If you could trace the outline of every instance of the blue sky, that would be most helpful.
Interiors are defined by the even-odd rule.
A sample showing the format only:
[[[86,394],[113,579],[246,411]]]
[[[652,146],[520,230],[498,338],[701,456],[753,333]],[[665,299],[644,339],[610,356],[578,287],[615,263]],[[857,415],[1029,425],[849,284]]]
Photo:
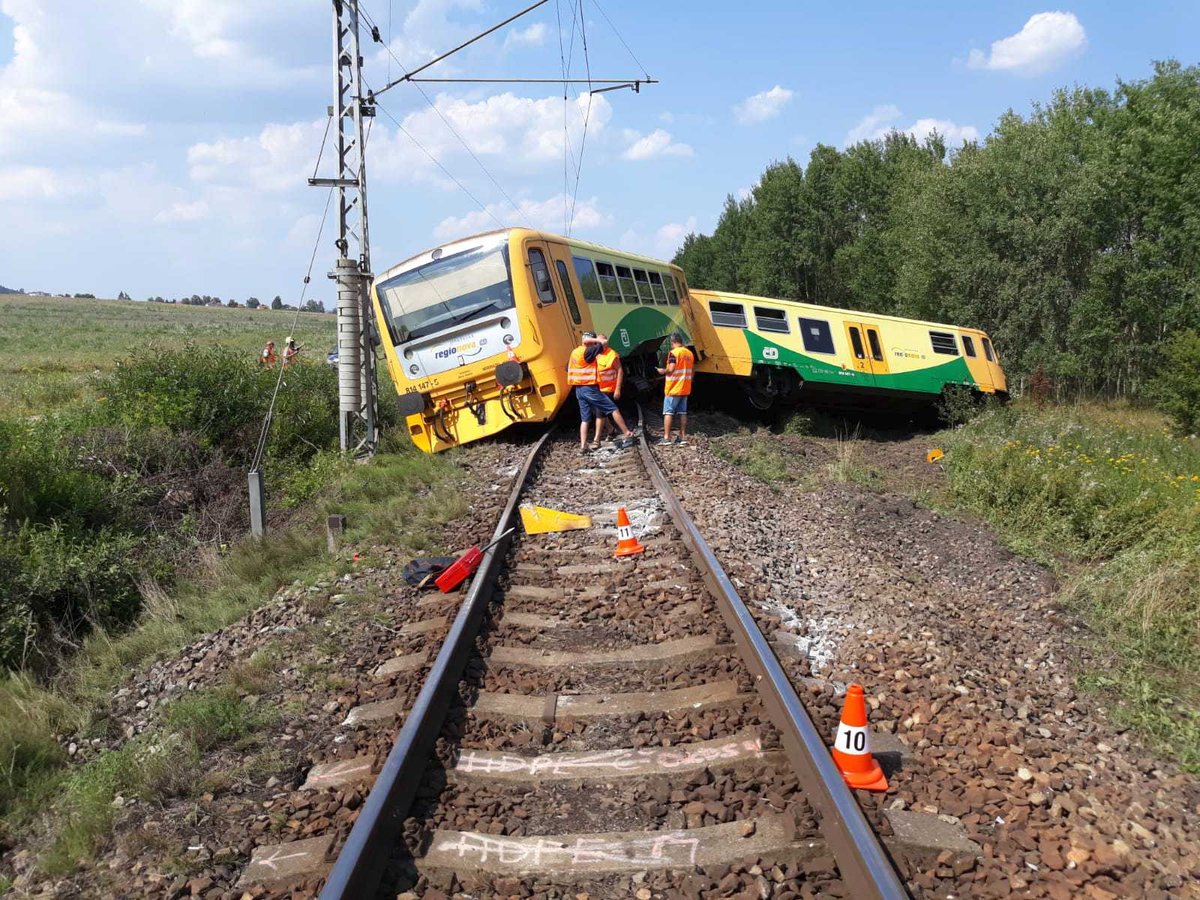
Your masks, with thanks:
[[[1200,62],[1200,2],[1076,3],[1060,7],[1026,3],[816,4],[769,2],[582,0],[592,74],[599,77],[643,74],[604,18],[606,13],[657,85],[594,98],[578,191],[572,168],[564,194],[562,86],[424,86],[431,101],[486,167],[486,175],[423,97],[408,84],[386,94],[381,103],[476,199],[467,196],[381,114],[368,144],[374,264],[378,271],[416,252],[503,222],[563,230],[565,197],[575,196],[575,235],[668,258],[688,230],[711,231],[725,195],[749,190],[766,164],[791,155],[803,161],[818,141],[838,146],[894,128],[923,134],[935,127],[953,141],[983,139],[1005,109],[1024,111],[1062,85],[1104,86],[1149,76],[1155,58]],[[296,297],[313,245],[325,197],[305,184],[320,144],[330,89],[329,0],[0,0],[0,285],[99,294]],[[411,68],[522,7],[522,0],[364,0],[396,56]],[[579,0],[555,0],[427,74],[555,77],[561,75],[559,14],[566,46]],[[333,292],[324,277],[335,253],[327,230],[314,267],[314,295],[328,302]],[[379,87],[397,66],[377,44],[365,56],[368,82]],[[587,98],[572,96],[566,107],[569,140],[576,155]],[[576,32],[571,74],[583,75],[583,61]]]

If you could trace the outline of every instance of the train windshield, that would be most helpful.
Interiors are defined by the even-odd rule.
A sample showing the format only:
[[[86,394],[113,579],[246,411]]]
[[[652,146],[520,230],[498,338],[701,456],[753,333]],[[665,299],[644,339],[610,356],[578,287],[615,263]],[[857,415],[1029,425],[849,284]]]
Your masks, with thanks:
[[[381,282],[377,288],[381,305],[397,344],[433,334],[491,313],[514,307],[514,300],[507,242],[472,247],[434,260]]]

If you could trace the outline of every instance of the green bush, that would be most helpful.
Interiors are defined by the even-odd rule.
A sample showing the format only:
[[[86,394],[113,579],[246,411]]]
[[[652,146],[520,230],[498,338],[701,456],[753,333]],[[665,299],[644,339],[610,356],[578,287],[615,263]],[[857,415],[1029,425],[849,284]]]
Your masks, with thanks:
[[[158,427],[194,434],[204,446],[221,449],[232,463],[244,464],[254,455],[262,421],[276,387],[278,370],[261,368],[244,354],[221,347],[199,347],[188,344],[183,349],[151,351],[122,361],[114,372],[101,378],[97,387],[104,399],[104,421],[141,428]],[[336,446],[338,432],[336,375],[328,365],[302,364],[287,369],[280,387],[273,419],[269,456],[306,459],[319,450]]]
[[[1071,563],[1064,595],[1086,618],[1100,636],[1096,650],[1106,657],[1104,665],[1090,680],[1117,693],[1114,714],[1119,721],[1133,725],[1191,769],[1200,770],[1200,592],[1200,445],[1172,436],[1159,417],[1146,410],[1102,404],[1061,407],[1020,404],[993,410],[945,436],[947,472],[955,505],[975,510],[995,522],[1015,548],[1052,564]]]
[[[118,488],[111,478],[84,468],[66,439],[66,429],[58,421],[12,422],[0,420],[0,520],[10,523],[68,521],[84,526],[97,526],[112,523],[120,504],[114,505],[114,490]]]
[[[1162,346],[1160,367],[1156,377],[1150,386],[1150,391],[1157,407],[1170,418],[1179,434],[1190,435],[1200,432],[1200,331],[1186,330],[1176,334]]]
[[[91,626],[111,627],[126,625],[134,619],[141,605],[137,582],[139,574],[139,542],[135,536],[106,528],[84,531],[54,523],[48,525],[26,524],[16,529],[0,528],[0,669],[21,667],[48,657],[54,651],[54,636],[70,643]]]

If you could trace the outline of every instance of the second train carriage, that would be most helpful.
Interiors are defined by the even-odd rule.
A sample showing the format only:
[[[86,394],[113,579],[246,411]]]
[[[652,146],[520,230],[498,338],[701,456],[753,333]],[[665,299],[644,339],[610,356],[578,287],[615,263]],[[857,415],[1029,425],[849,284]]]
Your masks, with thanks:
[[[779,402],[793,402],[801,395],[815,399],[825,394],[841,401],[872,397],[929,403],[951,386],[964,386],[981,394],[1007,397],[1007,382],[996,351],[986,333],[977,329],[748,295],[692,289],[688,299],[696,325],[695,340],[702,352],[697,355],[696,372],[740,378],[752,405],[764,410]]]
[[[694,332],[683,271],[671,264],[548,233],[514,228],[472,236],[419,254],[377,276],[371,290],[389,371],[400,395],[399,407],[413,442],[427,452],[436,452],[499,432],[515,423],[544,421],[553,417],[569,396],[565,361],[585,330],[605,332],[634,377],[645,371],[668,335],[677,330],[689,337]]]

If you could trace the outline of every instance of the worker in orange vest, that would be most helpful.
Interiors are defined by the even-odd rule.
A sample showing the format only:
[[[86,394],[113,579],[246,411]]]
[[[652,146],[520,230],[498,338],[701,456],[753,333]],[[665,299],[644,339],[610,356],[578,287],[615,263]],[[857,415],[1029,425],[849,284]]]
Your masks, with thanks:
[[[620,401],[624,377],[623,369],[620,356],[615,350],[611,349],[605,341],[602,345],[602,350],[596,357],[598,384],[601,392],[616,401]],[[612,416],[597,416],[595,434],[591,446],[593,450],[599,449],[605,432]]]
[[[269,340],[259,356],[259,365],[272,368],[276,365],[277,359],[275,351],[275,344],[273,340]]]
[[[298,346],[293,338],[289,336],[286,340],[283,362],[285,368],[297,360],[295,359],[303,349],[303,345]]]
[[[671,347],[665,367],[657,368],[658,373],[666,376],[663,412],[664,418],[664,436],[658,443],[662,445],[673,444],[683,445],[687,444],[686,429],[688,402],[692,387],[694,368],[694,354],[685,346],[683,337],[679,332],[671,334]],[[672,440],[672,427],[677,416],[679,421],[678,433]]]
[[[599,390],[599,371],[596,359],[607,339],[590,332],[584,332],[581,345],[572,351],[567,367],[568,384],[574,388],[581,416],[580,437],[580,452],[585,455],[591,451],[588,442],[588,433],[592,421],[599,416],[611,415],[622,432],[622,437],[617,442],[617,447],[628,447],[634,439],[613,399]]]

